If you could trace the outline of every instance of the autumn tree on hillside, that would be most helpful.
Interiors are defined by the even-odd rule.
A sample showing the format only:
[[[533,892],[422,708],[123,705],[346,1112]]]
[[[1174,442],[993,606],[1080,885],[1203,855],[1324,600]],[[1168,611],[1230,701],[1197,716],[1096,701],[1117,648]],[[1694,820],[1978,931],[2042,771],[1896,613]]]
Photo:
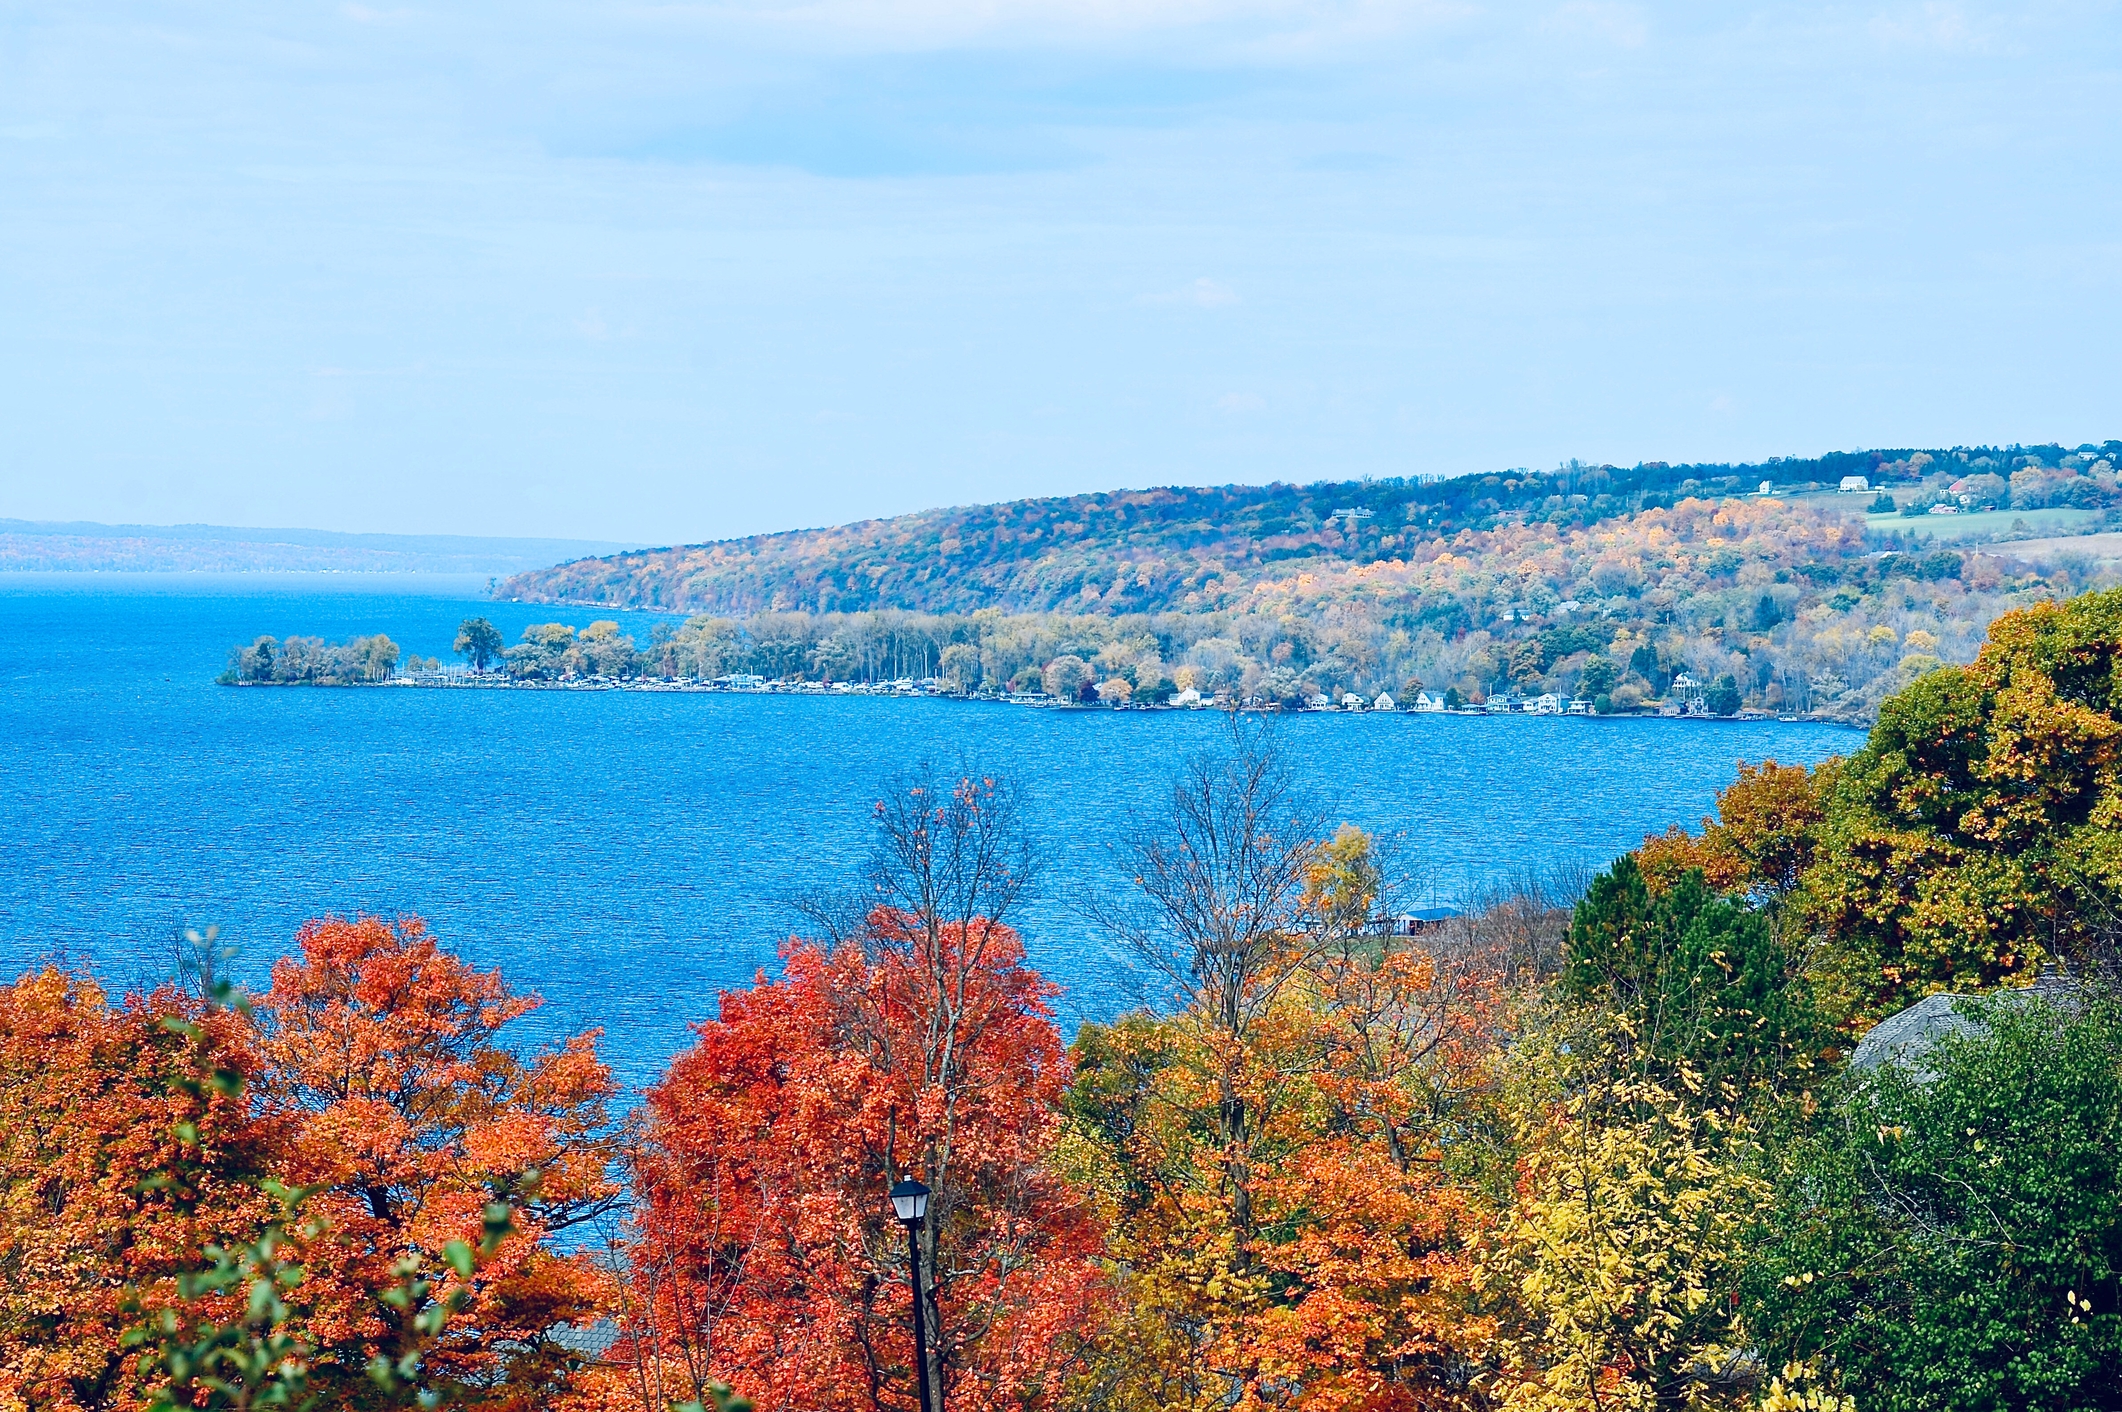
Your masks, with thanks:
[[[1738,1306],[1747,1235],[1770,1194],[1759,1168],[1765,1132],[1802,1122],[1811,1105],[1804,1089],[1819,1078],[1821,1035],[1805,973],[1801,895],[1820,812],[1814,774],[1770,765],[1744,768],[1700,836],[1675,829],[1593,878],[1574,909],[1557,984],[1522,1011],[1503,1065],[1516,1171],[1507,1217],[1483,1257],[1499,1327],[1492,1387],[1510,1409],[1751,1407],[1762,1380]],[[1771,1406],[1797,1407],[1819,1387],[1791,1373],[1797,1392],[1778,1384]]]
[[[1245,1094],[1246,1047],[1254,1027],[1325,940],[1312,907],[1314,853],[1325,831],[1324,815],[1303,792],[1265,727],[1230,713],[1226,745],[1188,760],[1162,808],[1138,820],[1118,850],[1118,860],[1135,882],[1133,892],[1091,894],[1087,911],[1096,924],[1133,954],[1167,986],[1179,1009],[1196,1019],[1212,1052],[1222,1195],[1227,1208],[1233,1261],[1244,1268],[1253,1229],[1250,1149],[1263,1113]]]
[[[270,1216],[271,1202],[253,1181],[279,1153],[275,1127],[253,1114],[243,1084],[259,1058],[240,1016],[210,1010],[172,989],[112,1006],[93,982],[47,968],[0,989],[0,1405],[62,1412],[136,1405],[147,1390],[126,1333],[177,1301],[177,1278],[208,1243],[249,1241]]]
[[[1005,921],[1023,894],[1031,864],[1008,788],[972,774],[943,784],[927,773],[896,782],[877,810],[877,846],[860,906],[813,909],[834,936],[824,944],[793,942],[784,952],[785,978],[723,995],[721,1014],[649,1096],[649,1146],[641,1161],[636,1340],[666,1387],[675,1375],[687,1397],[715,1372],[767,1408],[904,1409],[914,1401],[904,1238],[885,1197],[896,1179],[918,1176],[933,1192],[921,1235],[933,1382],[957,1409],[1048,1406],[1059,1391],[1072,1345],[1098,1302],[1097,1241],[1081,1198],[1049,1164],[1068,1067],[1048,1007],[1054,989],[1023,965],[1022,943]]]
[[[1712,889],[1755,898],[1781,940],[1804,955],[1825,1014],[1851,1033],[1934,990],[1976,991],[2025,980],[2046,963],[2107,965],[2122,959],[2122,793],[2122,589],[2045,602],[1998,617],[1973,665],[1930,669],[1885,700],[1863,749],[1815,767],[1744,766],[1698,834],[1676,827],[1636,851],[1644,882],[1655,895],[1697,871]]]
[[[2034,972],[2045,959],[2075,962],[2115,950],[2122,931],[2122,849],[2115,830],[2122,751],[2122,589],[2016,611],[1997,619],[1975,664],[1933,671],[1884,703],[1868,742],[1839,771],[1815,873],[1814,916],[1835,947],[1826,984],[1837,1012],[1861,1023],[1937,989],[1979,989]]]
[[[1529,1412],[1743,1408],[1754,1404],[1758,1370],[1744,1354],[1747,1338],[1737,1303],[1747,1235],[1771,1193],[1755,1168],[1760,1141],[1734,1098],[1680,1063],[1664,1071],[1643,1061],[1631,1016],[1588,1006],[1548,1007],[1515,1041],[1508,1060],[1508,1107],[1520,1156],[1508,1218],[1483,1255],[1500,1327],[1491,1386],[1501,1407]]]
[[[1702,819],[1701,833],[1693,835],[1679,825],[1648,839],[1636,852],[1636,861],[1652,894],[1661,893],[1692,871],[1699,871],[1713,890],[1760,896],[1775,912],[1797,891],[1816,857],[1827,796],[1839,761],[1832,759],[1816,767],[1784,766],[1771,759],[1756,764],[1740,761],[1735,781],[1718,794],[1716,815]]]
[[[1370,928],[1386,879],[1371,839],[1349,828],[1327,841],[1286,834],[1289,802],[1248,810],[1258,757],[1203,790],[1209,807],[1191,815],[1215,824],[1178,836],[1198,851],[1251,849],[1266,867],[1194,870],[1164,852],[1159,910],[1184,918],[1204,955],[1187,967],[1198,980],[1176,1013],[1084,1027],[1077,1040],[1070,1154],[1099,1198],[1126,1303],[1099,1352],[1089,1390],[1096,1405],[1134,1410],[1289,1404],[1318,1409],[1405,1409],[1452,1401],[1478,1363],[1487,1328],[1476,1302],[1470,1246],[1492,1219],[1481,1168],[1483,1064],[1493,1038],[1500,956],[1438,955]],[[1249,931],[1246,911],[1264,896],[1276,925]],[[1283,846],[1267,852],[1261,839],[1271,826]]]
[[[288,1178],[324,1188],[309,1204],[328,1236],[306,1250],[302,1303],[317,1355],[312,1386],[353,1400],[368,1395],[370,1360],[420,1346],[426,1379],[454,1385],[458,1399],[497,1410],[541,1406],[563,1382],[576,1357],[550,1337],[555,1325],[589,1320],[601,1309],[601,1280],[585,1259],[555,1254],[543,1239],[608,1209],[617,1196],[605,1168],[611,1153],[604,1107],[613,1086],[588,1034],[525,1061],[498,1042],[497,1031],[540,1003],[440,949],[419,920],[364,917],[309,922],[298,935],[300,957],[279,961],[261,1008],[267,1100],[295,1126]],[[497,1190],[517,1201],[513,1233],[469,1277],[447,1266],[449,1242],[480,1242]],[[468,1297],[438,1339],[423,1338],[418,1321],[461,1289]]]

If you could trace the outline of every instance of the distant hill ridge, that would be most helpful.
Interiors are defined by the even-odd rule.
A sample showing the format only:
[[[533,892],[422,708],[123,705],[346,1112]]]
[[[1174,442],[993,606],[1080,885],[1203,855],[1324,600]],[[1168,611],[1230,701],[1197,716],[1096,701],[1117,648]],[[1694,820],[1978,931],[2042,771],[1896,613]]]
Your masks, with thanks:
[[[254,528],[195,524],[160,526],[0,519],[0,570],[113,572],[388,571],[503,575],[578,557],[632,548],[625,543],[564,539],[353,533],[291,528]]]
[[[496,590],[503,599],[747,616],[766,611],[848,612],[892,608],[939,613],[979,611],[1124,613],[1209,610],[1248,581],[1301,573],[1309,560],[1336,567],[1409,557],[1419,545],[1460,532],[1538,521],[1571,528],[1684,500],[1752,491],[1765,479],[1785,488],[1833,487],[1846,475],[1899,480],[1939,470],[2011,469],[2015,464],[2055,465],[2075,449],[2049,445],[1873,450],[1735,464],[1566,465],[1551,471],[1515,470],[1430,481],[1408,479],[1132,490],[939,509],[839,526],[584,559],[517,575]]]

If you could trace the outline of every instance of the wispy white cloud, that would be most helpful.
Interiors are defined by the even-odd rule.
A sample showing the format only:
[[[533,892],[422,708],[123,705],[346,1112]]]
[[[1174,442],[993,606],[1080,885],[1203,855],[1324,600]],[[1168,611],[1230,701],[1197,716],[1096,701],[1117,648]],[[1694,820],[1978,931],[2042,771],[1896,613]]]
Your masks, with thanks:
[[[1648,18],[1639,6],[1614,0],[1567,0],[1543,20],[1540,27],[1546,33],[1571,38],[1593,40],[1625,48],[1641,48],[1649,38],[1650,28]]]
[[[1980,51],[1992,47],[1992,36],[1987,25],[1971,17],[1962,6],[1940,0],[1929,0],[1919,5],[1898,6],[1873,18],[1868,26],[1874,39],[1887,46],[1969,51]]]
[[[1139,303],[1168,305],[1183,304],[1205,309],[1216,309],[1241,303],[1240,296],[1228,285],[1205,276],[1177,289],[1142,295],[1138,298]]]
[[[1026,44],[1068,46],[1194,34],[1208,36],[1214,48],[1227,54],[1322,52],[1380,36],[1435,27],[1479,13],[1472,0],[682,0],[676,4],[642,7],[637,13],[690,23],[737,24],[759,32],[777,32],[790,39],[853,49],[915,50]]]
[[[380,9],[358,3],[341,4],[340,13],[346,18],[360,24],[373,24],[404,20],[412,17],[413,11],[406,9]]]
[[[639,331],[632,323],[616,324],[607,317],[601,308],[591,307],[579,318],[572,322],[576,331],[583,339],[592,342],[605,342],[634,338]]]

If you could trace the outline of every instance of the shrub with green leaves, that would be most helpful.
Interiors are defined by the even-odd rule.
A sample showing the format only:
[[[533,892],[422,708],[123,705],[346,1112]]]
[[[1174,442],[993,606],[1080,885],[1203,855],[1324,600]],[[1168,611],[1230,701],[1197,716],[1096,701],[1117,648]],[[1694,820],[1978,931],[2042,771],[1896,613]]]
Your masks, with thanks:
[[[1849,1076],[1847,1089],[1782,1161],[1779,1205],[1760,1233],[1760,1253],[1749,1274],[1749,1318],[1767,1364],[1815,1360],[1867,1412],[2085,1412],[2116,1407],[2122,1395],[2122,1007],[2104,999],[2069,1014],[2037,1001],[1996,997],[1958,1002],[1985,1030],[1945,1037],[1920,1058]]]

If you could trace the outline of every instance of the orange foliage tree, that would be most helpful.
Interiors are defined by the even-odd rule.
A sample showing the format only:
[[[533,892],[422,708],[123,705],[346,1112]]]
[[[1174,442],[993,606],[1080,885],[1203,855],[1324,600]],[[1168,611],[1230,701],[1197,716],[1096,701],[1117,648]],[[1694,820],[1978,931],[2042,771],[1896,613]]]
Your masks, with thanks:
[[[1707,884],[1716,892],[1755,891],[1779,905],[1799,888],[1814,860],[1825,815],[1825,797],[1831,787],[1838,762],[1832,760],[1811,769],[1766,760],[1757,765],[1740,761],[1737,780],[1718,795],[1716,815],[1702,819],[1702,832],[1693,835],[1678,825],[1646,839],[1636,851],[1637,861],[1653,897],[1662,895],[1692,871],[1701,871]]]
[[[1456,1405],[1493,1326],[1480,1310],[1471,1247],[1496,1216],[1486,1193],[1496,1171],[1477,1135],[1487,1128],[1485,1063],[1499,1016],[1495,968],[1463,955],[1449,961],[1370,928],[1384,880],[1369,838],[1347,828],[1324,845],[1286,834],[1294,888],[1255,945],[1242,1012],[1204,989],[1172,1016],[1131,1015],[1110,1026],[1086,1026],[1077,1039],[1071,1154],[1100,1201],[1126,1304],[1087,1384],[1092,1402],[1125,1412],[1286,1405],[1346,1412]],[[1244,742],[1235,787],[1217,815],[1238,820],[1288,816],[1287,804],[1264,811],[1246,804]]]
[[[1230,1223],[1217,1114],[1230,1070],[1222,1038],[1191,1013],[1165,1018],[1138,1014],[1079,1034],[1070,1155],[1098,1195],[1127,1304],[1089,1381],[1093,1402],[1117,1410],[1295,1405],[1310,1409],[1404,1409],[1455,1405],[1492,1326],[1480,1307],[1471,1247],[1494,1222],[1492,1153],[1478,1138],[1490,1127],[1484,1066],[1492,991],[1477,978],[1455,975],[1418,949],[1391,944],[1323,963],[1291,985],[1251,1026],[1232,1087],[1257,1119],[1248,1142],[1246,1196],[1253,1223],[1241,1238]]]
[[[240,1015],[210,1010],[168,988],[114,1007],[94,983],[48,968],[0,989],[0,1407],[49,1409],[53,1412],[138,1405],[144,1395],[137,1358],[122,1339],[146,1315],[176,1302],[176,1281],[209,1242],[247,1239],[269,1215],[269,1201],[250,1181],[276,1154],[275,1132],[254,1114],[241,1082],[258,1057]]]
[[[614,1089],[590,1033],[524,1060],[498,1042],[496,1032],[540,1003],[440,949],[419,920],[366,917],[312,921],[298,934],[300,956],[279,961],[260,1008],[266,1103],[293,1127],[286,1177],[322,1188],[305,1209],[325,1230],[300,1251],[306,1274],[298,1298],[313,1353],[312,1389],[357,1402],[371,1395],[369,1363],[419,1347],[428,1384],[450,1387],[456,1400],[495,1410],[540,1407],[564,1387],[579,1358],[550,1337],[555,1326],[595,1318],[607,1297],[606,1280],[586,1257],[556,1254],[546,1238],[609,1209],[617,1197],[604,1104]],[[443,1255],[450,1241],[479,1242],[487,1207],[500,1192],[518,1201],[514,1231],[469,1278],[451,1269]],[[418,1327],[422,1316],[459,1293],[467,1296],[437,1338]]]

